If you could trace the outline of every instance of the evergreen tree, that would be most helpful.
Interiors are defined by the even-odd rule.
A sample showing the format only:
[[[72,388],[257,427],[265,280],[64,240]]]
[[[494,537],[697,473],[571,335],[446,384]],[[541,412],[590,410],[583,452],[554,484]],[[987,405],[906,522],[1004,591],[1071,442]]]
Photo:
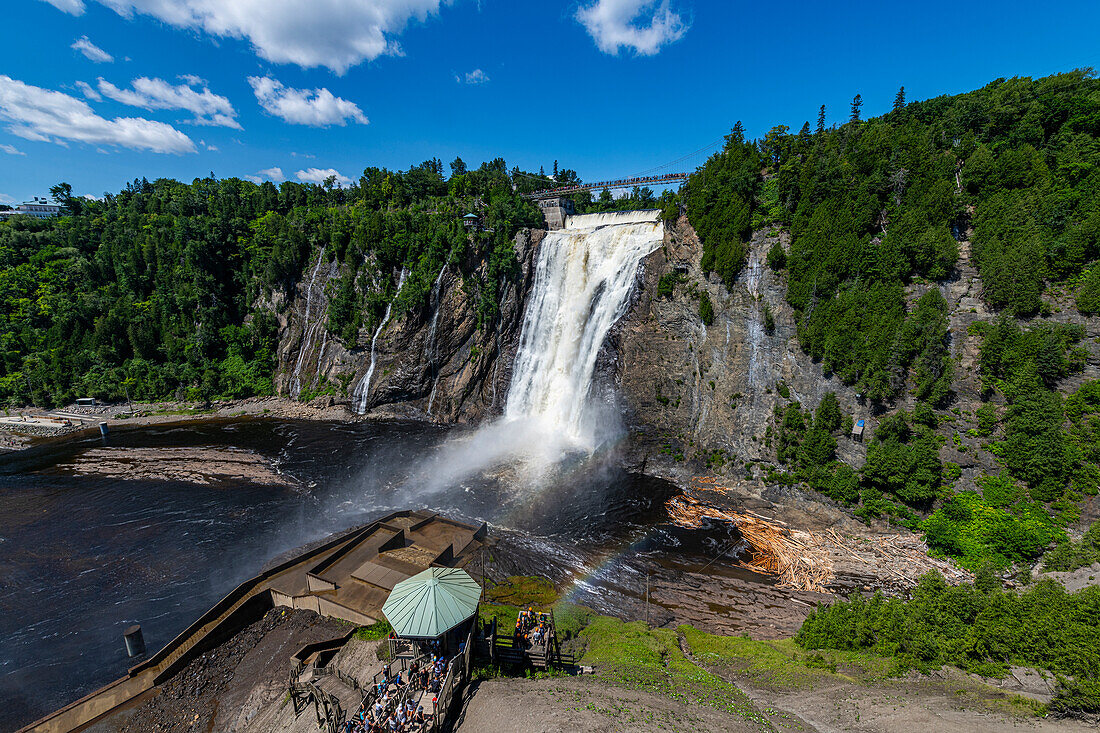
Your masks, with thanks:
[[[825,104],[822,104],[819,109],[817,121],[816,132],[819,135],[823,134],[825,130],[825,126],[826,108]]]
[[[863,103],[861,95],[857,93],[851,102],[850,113],[850,122],[854,123],[860,121],[861,109]]]
[[[893,105],[893,112],[900,112],[906,106],[905,95],[905,90],[904,86],[901,86],[896,94]]]

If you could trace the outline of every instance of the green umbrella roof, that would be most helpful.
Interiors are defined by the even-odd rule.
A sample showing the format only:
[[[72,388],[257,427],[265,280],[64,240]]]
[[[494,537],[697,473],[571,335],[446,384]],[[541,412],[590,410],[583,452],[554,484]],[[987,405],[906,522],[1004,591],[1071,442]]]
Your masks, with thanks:
[[[432,567],[395,585],[384,605],[382,611],[397,634],[403,637],[428,638],[438,637],[475,614],[482,589],[467,572],[461,569]]]

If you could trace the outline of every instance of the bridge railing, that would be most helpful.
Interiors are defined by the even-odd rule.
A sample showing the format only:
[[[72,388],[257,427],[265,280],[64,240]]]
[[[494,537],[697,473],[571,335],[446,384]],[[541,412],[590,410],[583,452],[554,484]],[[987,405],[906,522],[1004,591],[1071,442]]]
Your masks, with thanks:
[[[629,187],[655,184],[670,183],[676,181],[684,181],[688,178],[688,173],[672,173],[663,175],[628,178],[605,181],[542,190],[523,195],[533,199],[546,198],[565,195],[579,191]]]

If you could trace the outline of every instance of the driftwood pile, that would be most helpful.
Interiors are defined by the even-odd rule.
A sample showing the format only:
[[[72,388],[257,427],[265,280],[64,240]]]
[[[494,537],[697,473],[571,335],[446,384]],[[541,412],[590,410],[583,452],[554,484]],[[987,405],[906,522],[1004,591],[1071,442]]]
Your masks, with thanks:
[[[826,593],[826,586],[833,577],[832,564],[818,537],[808,531],[788,529],[782,522],[748,511],[722,510],[686,496],[677,496],[666,502],[666,508],[673,523],[686,528],[702,527],[705,519],[729,522],[736,527],[747,544],[750,557],[747,561],[739,560],[740,565],[756,572],[778,576],[781,586]]]
[[[749,547],[749,560],[739,560],[740,565],[754,571],[779,577],[781,587],[821,592],[839,589],[838,576],[865,580],[897,592],[904,592],[912,588],[923,574],[934,570],[940,572],[948,582],[957,583],[969,579],[970,574],[947,561],[929,557],[927,546],[918,535],[910,533],[880,533],[862,536],[829,528],[818,532],[790,528],[784,522],[746,510],[723,509],[690,496],[680,495],[665,503],[671,522],[686,528],[699,528],[707,520],[727,522],[736,527]],[[709,477],[698,477],[693,482],[694,491],[724,493],[728,490]]]

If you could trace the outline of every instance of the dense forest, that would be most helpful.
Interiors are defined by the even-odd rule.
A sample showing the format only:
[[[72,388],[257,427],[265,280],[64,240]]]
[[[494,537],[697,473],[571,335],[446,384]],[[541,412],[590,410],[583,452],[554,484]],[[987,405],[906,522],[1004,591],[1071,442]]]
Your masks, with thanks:
[[[542,226],[541,213],[522,193],[580,181],[573,170],[555,171],[557,178],[511,169],[499,158],[470,171],[460,158],[450,164],[449,176],[438,159],[399,172],[370,167],[350,186],[265,182],[259,185],[239,179],[138,180],[98,201],[74,197],[67,183],[50,190],[68,214],[52,221],[15,217],[0,225],[0,404],[54,406],[84,395],[110,400],[203,399],[271,394],[277,336],[276,308],[283,307],[312,265],[338,260],[342,274],[333,289],[326,326],[332,335],[354,348],[361,330],[374,328],[392,300],[394,316],[427,307],[432,282],[445,263],[454,266],[476,293],[481,327],[494,323],[502,282],[518,273],[512,241],[518,228]],[[626,196],[576,194],[579,212],[661,206],[651,190],[640,187]],[[481,224],[474,233],[463,229],[461,216],[475,211]],[[395,292],[400,271],[408,273],[400,292]]]
[[[831,394],[812,411],[793,401],[778,407],[769,435],[780,469],[769,473],[771,482],[806,483],[869,520],[880,516],[924,532],[932,552],[952,557],[978,574],[977,584],[951,589],[938,578],[926,578],[910,601],[857,598],[811,615],[797,639],[805,647],[864,648],[895,655],[902,667],[950,663],[982,673],[1000,673],[1011,663],[1047,669],[1059,679],[1054,710],[1100,710],[1096,588],[1074,596],[1046,580],[1021,595],[1003,592],[991,573],[1022,566],[1021,582],[1031,583],[1030,566],[1044,552],[1050,570],[1071,570],[1096,561],[1098,523],[1078,543],[1068,540],[1064,528],[1080,519],[1079,503],[1100,486],[1100,381],[1063,382],[1085,366],[1084,328],[1057,314],[1067,307],[1087,316],[1100,310],[1100,86],[1090,69],[1038,79],[1001,79],[971,93],[908,103],[902,88],[890,113],[864,121],[858,94],[844,124],[826,128],[823,106],[815,128],[774,127],[762,140],[746,141],[739,125],[682,190],[686,211],[704,246],[702,265],[731,287],[745,261],[749,234],[764,227],[784,227],[792,235],[789,252],[776,245],[767,264],[784,275],[802,349],[853,388],[882,414],[859,471],[836,459],[837,437],[851,427]],[[974,413],[963,413],[953,387],[948,305],[937,286],[952,277],[964,239],[981,278],[981,297],[996,317],[970,326],[980,342],[980,402]],[[941,445],[958,439],[963,419],[998,468],[976,477],[973,490],[957,490],[960,466],[940,460]]]
[[[1089,381],[1068,396],[1059,391],[1060,380],[1082,370],[1085,357],[1080,326],[1051,321],[1053,296],[1069,293],[1071,306],[1085,315],[1100,311],[1100,84],[1089,69],[1038,79],[1000,79],[975,92],[908,103],[902,88],[890,113],[864,121],[858,94],[843,125],[825,127],[825,109],[796,133],[778,125],[759,141],[747,141],[739,124],[681,192],[686,211],[704,246],[702,265],[732,286],[745,262],[749,234],[764,227],[785,227],[792,234],[789,253],[777,245],[767,263],[783,273],[802,348],[885,414],[869,441],[866,464],[858,472],[836,459],[836,438],[847,426],[825,401],[813,412],[794,402],[778,409],[769,436],[782,469],[770,473],[771,481],[804,482],[869,518],[882,516],[926,531],[931,548],[974,568],[1032,560],[1065,535],[1061,528],[1078,517],[1077,503],[1100,484],[1100,384]],[[952,276],[961,240],[969,240],[982,282],[982,297],[997,318],[972,326],[981,338],[981,402],[974,430],[1001,467],[997,474],[978,478],[978,492],[954,493],[960,467],[940,461],[939,452],[961,416],[952,387],[948,305],[936,284]],[[912,407],[890,411],[902,399]]]

